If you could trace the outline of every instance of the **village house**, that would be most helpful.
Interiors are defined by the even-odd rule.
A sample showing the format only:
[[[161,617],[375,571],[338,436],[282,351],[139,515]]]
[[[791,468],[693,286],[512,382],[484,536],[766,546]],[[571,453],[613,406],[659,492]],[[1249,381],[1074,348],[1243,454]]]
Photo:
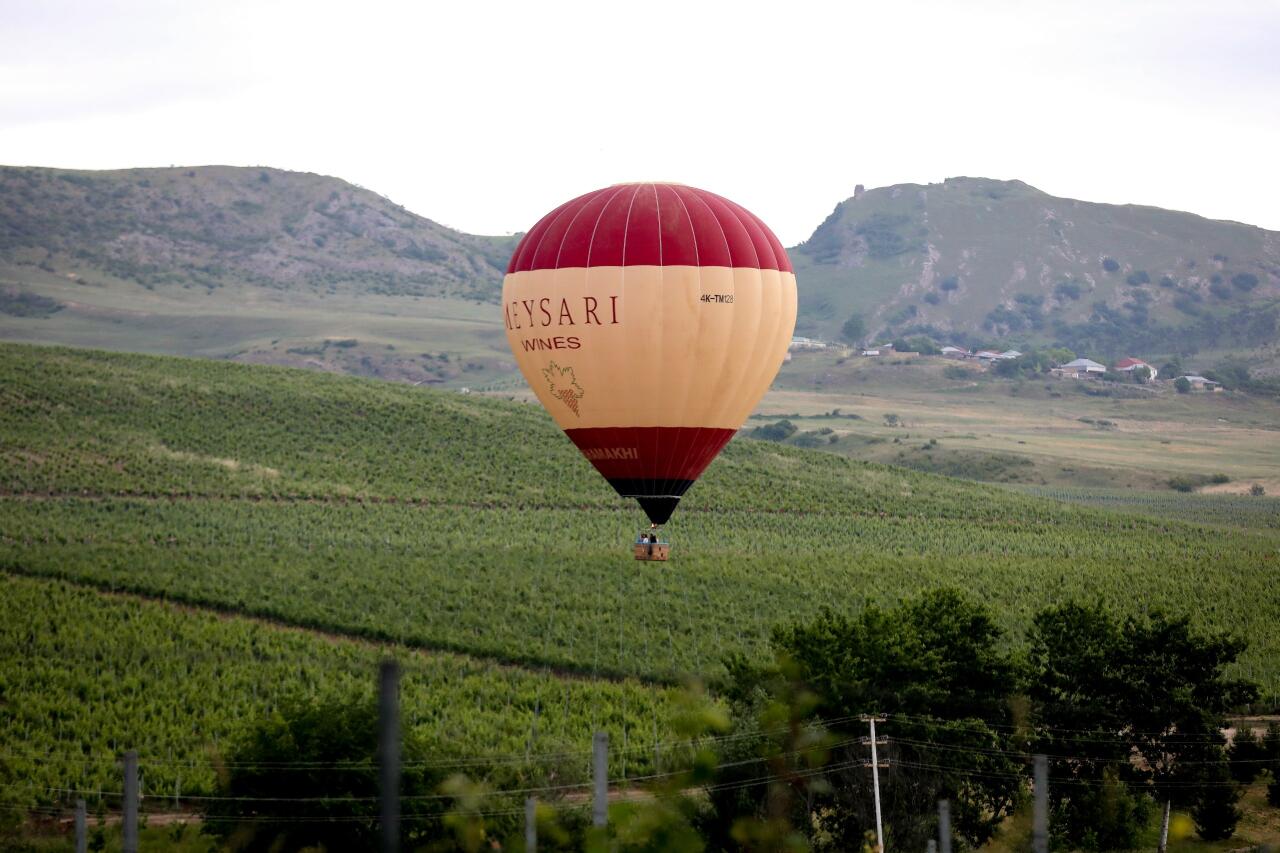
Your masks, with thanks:
[[[1131,375],[1136,369],[1144,367],[1150,371],[1149,379],[1155,380],[1159,372],[1155,367],[1139,359],[1128,357],[1118,361],[1114,367],[1117,372],[1125,373]]]
[[[1070,378],[1086,378],[1100,376],[1107,371],[1105,366],[1088,358],[1078,358],[1072,361],[1051,370],[1052,375]]]
[[[1178,378],[1184,378],[1190,383],[1192,390],[1203,390],[1216,392],[1222,390],[1221,384],[1202,376],[1196,375],[1187,375]]]
[[[819,350],[827,348],[828,344],[820,340],[798,336],[794,336],[791,340],[789,347],[790,350]]]
[[[967,358],[971,355],[967,349],[948,345],[941,348],[940,353],[944,358],[957,359],[962,359]]]

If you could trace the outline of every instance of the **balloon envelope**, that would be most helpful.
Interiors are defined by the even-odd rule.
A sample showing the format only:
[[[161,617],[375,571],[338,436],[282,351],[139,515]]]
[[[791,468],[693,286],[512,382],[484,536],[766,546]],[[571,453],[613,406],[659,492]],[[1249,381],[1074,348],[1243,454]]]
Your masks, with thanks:
[[[794,328],[797,296],[793,269],[781,243],[757,217],[730,201],[705,191],[677,184],[641,183],[611,186],[576,198],[548,213],[522,238],[511,260],[503,284],[503,309],[508,341],[526,381],[560,427],[621,496],[636,498],[654,524],[666,522],[683,494],[736,432],[770,385],[785,356]]]

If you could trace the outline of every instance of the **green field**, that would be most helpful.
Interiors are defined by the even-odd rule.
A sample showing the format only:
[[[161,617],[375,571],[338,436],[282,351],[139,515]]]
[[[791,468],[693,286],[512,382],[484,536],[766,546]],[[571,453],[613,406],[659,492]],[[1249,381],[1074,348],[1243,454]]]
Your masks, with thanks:
[[[833,431],[836,441],[821,437],[825,448],[845,455],[973,479],[1043,486],[1106,489],[1167,490],[1170,476],[1226,474],[1231,481],[1216,489],[1241,493],[1257,482],[1271,495],[1280,495],[1280,455],[1275,448],[1280,429],[1280,401],[1236,392],[1177,394],[1171,387],[1045,379],[1017,381],[996,377],[975,365],[933,357],[874,359],[819,352],[797,354],[785,367],[751,422],[753,426],[798,413],[795,425],[802,432]]]
[[[178,755],[197,786],[212,780],[198,760],[289,691],[369,690],[378,658],[390,652],[408,661],[421,688],[405,702],[447,755],[520,752],[529,733],[529,703],[554,694],[557,712],[545,735],[548,750],[580,748],[599,724],[647,756],[653,740],[667,737],[668,686],[692,672],[715,680],[729,651],[760,652],[772,626],[832,607],[853,610],[939,586],[956,586],[988,602],[1014,637],[1045,602],[1098,597],[1119,613],[1161,606],[1250,640],[1239,669],[1259,682],[1267,704],[1280,703],[1280,533],[1270,515],[1195,520],[1199,510],[1173,518],[1078,506],[979,484],[762,441],[737,438],[691,492],[668,529],[677,546],[669,565],[636,564],[627,548],[643,514],[613,494],[538,407],[529,404],[282,368],[5,344],[0,347],[0,572],[5,573],[0,752],[30,758],[86,755],[82,764],[40,760],[36,789],[102,784],[112,753],[131,743],[152,760]],[[198,709],[199,697],[217,689],[226,710]]]

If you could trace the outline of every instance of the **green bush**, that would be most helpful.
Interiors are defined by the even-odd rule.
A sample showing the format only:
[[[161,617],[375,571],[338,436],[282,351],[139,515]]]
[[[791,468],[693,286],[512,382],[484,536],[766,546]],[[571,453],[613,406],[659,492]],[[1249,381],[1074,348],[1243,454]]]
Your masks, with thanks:
[[[1231,778],[1224,767],[1214,767],[1205,780],[1205,785],[1192,808],[1192,815],[1198,836],[1207,841],[1217,841],[1231,838],[1242,815],[1236,804],[1241,795],[1239,789],[1229,783]]]
[[[1066,299],[1079,300],[1081,296],[1083,289],[1079,282],[1069,280],[1060,282],[1054,287],[1054,294],[1060,300]]]
[[[1131,286],[1140,286],[1149,283],[1151,279],[1149,273],[1145,270],[1135,270],[1126,277],[1126,283]]]
[[[1174,384],[1175,389],[1178,393],[1183,394],[1189,393],[1192,388],[1190,381],[1184,376],[1180,376],[1175,379]]]
[[[1258,277],[1251,273],[1238,273],[1232,277],[1231,282],[1235,287],[1243,291],[1251,291],[1258,285],[1259,281]]]
[[[1108,257],[1104,257],[1102,260],[1101,265],[1106,272],[1115,272],[1119,270],[1120,264],[1115,259]]]
[[[860,314],[855,313],[850,316],[841,327],[840,335],[843,340],[850,343],[860,343],[866,335],[866,325],[864,320]]]
[[[758,439],[779,442],[784,441],[797,432],[797,428],[790,420],[784,419],[771,424],[758,427],[752,430],[749,436]]]

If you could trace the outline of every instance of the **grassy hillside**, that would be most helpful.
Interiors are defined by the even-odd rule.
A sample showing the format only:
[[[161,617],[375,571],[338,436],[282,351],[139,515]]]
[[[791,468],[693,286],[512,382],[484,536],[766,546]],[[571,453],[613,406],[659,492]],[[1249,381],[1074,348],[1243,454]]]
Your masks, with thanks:
[[[735,440],[691,493],[671,526],[677,558],[662,568],[634,564],[626,547],[643,516],[609,490],[537,407],[354,379],[216,363],[5,345],[0,351],[0,489],[4,523],[0,567],[12,574],[60,578],[344,633],[589,674],[635,675],[667,681],[689,671],[714,674],[727,650],[758,650],[772,625],[830,606],[854,608],[939,585],[959,585],[994,603],[1006,628],[1019,630],[1036,606],[1065,597],[1099,595],[1116,607],[1195,608],[1206,622],[1244,632],[1252,644],[1244,664],[1274,697],[1280,692],[1280,593],[1269,580],[1277,559],[1275,528],[1225,530],[1079,508],[984,486],[752,440]]]
[[[15,340],[277,363],[436,384],[470,384],[514,370],[493,307],[515,239],[465,235],[408,212],[385,198],[335,178],[273,169],[210,167],[93,172],[0,167],[0,337]]]
[[[64,789],[86,792],[93,809],[98,791],[119,791],[118,755],[129,747],[140,752],[145,791],[161,810],[177,791],[184,797],[213,795],[222,752],[254,721],[291,699],[341,697],[372,701],[379,661],[394,656],[402,665],[401,703],[406,729],[425,740],[440,763],[464,762],[480,755],[507,756],[505,785],[524,780],[573,782],[589,778],[586,757],[592,730],[603,727],[636,748],[627,758],[635,771],[651,768],[655,739],[669,736],[676,691],[638,685],[571,679],[466,658],[309,633],[262,622],[95,591],[57,581],[2,576],[0,584],[0,802],[65,803]]]
[[[1061,380],[1050,377],[1004,379],[970,362],[960,363],[939,357],[847,358],[831,351],[797,353],[784,367],[750,423],[754,427],[788,417],[797,430],[787,441],[812,444],[852,457],[984,481],[1069,487],[1168,491],[1170,478],[1228,476],[1229,482],[1213,486],[1214,490],[1247,493],[1253,483],[1264,487],[1267,495],[1280,495],[1280,457],[1273,450],[1280,427],[1280,400],[1238,392],[1180,394],[1169,384],[1149,385]],[[1260,502],[1275,513],[1275,501]]]
[[[0,167],[0,259],[91,278],[91,270],[150,289],[169,287],[214,289],[243,281],[271,289],[431,296],[450,295],[493,300],[513,247],[511,239],[465,235],[411,213],[377,194],[332,177],[274,169],[211,166],[192,168],[160,168],[94,172],[36,168]]]
[[[1107,205],[1053,197],[1021,182],[955,177],[940,184],[906,184],[869,190],[842,202],[806,242],[792,250],[801,292],[799,332],[834,337],[851,313],[863,315],[869,336],[928,326],[950,336],[1009,341],[1058,340],[1108,356],[1157,343],[1169,328],[1182,328],[1183,345],[1242,349],[1276,342],[1275,307],[1280,300],[1280,233],[1153,207]]]

